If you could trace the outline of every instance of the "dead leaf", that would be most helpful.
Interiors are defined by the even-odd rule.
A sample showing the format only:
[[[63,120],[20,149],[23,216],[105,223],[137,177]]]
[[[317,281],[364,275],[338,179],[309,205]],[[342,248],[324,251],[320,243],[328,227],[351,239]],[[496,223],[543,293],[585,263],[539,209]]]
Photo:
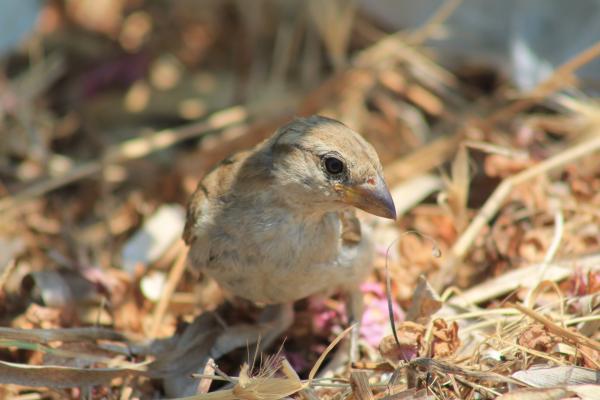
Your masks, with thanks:
[[[548,332],[543,325],[536,324],[530,326],[526,331],[519,335],[518,344],[524,347],[543,352],[550,353],[556,344],[563,342],[559,337]]]
[[[424,276],[420,275],[419,279],[413,295],[413,299],[410,307],[407,313],[406,320],[424,324],[428,322],[430,317],[441,308],[442,304],[438,295],[429,283]]]
[[[448,324],[444,319],[436,319],[433,323],[433,327],[431,347],[432,349],[431,353],[433,358],[445,358],[451,356],[457,351],[461,344],[461,342],[458,336],[458,324],[454,321]]]
[[[545,388],[569,385],[600,384],[600,371],[580,367],[570,366],[559,366],[557,367],[535,367],[525,370],[515,372],[512,377],[531,386],[539,388]]]
[[[421,352],[422,339],[426,329],[423,325],[409,321],[405,321],[398,324],[396,331],[400,346],[396,343],[394,336],[390,335],[383,338],[379,346],[379,350],[383,357],[389,359],[396,361],[400,360],[407,361],[419,356]]]

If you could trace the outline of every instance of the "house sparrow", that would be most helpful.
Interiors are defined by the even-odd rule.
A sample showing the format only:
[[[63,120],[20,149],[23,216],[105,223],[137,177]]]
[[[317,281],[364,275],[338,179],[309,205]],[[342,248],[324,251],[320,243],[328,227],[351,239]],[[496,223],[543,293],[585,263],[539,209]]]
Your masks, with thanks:
[[[240,153],[222,162],[200,182],[188,205],[184,239],[190,247],[189,260],[192,267],[199,268],[232,294],[259,304],[288,304],[316,293],[338,289],[358,294],[358,286],[369,273],[373,255],[373,244],[368,235],[360,230],[360,223],[352,213],[352,208],[356,207],[375,215],[392,219],[396,218],[394,203],[383,178],[381,164],[373,147],[359,134],[338,121],[319,115],[294,120],[276,131],[274,135],[251,150]],[[292,321],[289,316],[281,321],[279,328],[285,329]],[[360,302],[355,296],[353,301],[358,309]]]

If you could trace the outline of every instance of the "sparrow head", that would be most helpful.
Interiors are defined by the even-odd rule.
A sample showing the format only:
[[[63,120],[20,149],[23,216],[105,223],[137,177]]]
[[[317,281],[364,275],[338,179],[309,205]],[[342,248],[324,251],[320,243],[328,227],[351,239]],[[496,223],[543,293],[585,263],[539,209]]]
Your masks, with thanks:
[[[315,210],[335,211],[351,205],[378,216],[395,219],[396,213],[393,201],[382,175],[382,166],[374,149],[362,136],[339,121],[320,116],[313,116],[306,118],[298,118],[278,130],[268,143],[272,154],[272,171],[276,186],[283,197],[294,203],[306,208]]]

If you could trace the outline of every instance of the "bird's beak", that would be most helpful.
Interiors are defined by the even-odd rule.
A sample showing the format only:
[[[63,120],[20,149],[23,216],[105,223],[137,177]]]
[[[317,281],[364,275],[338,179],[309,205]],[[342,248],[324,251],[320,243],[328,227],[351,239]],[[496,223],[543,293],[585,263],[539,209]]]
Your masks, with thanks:
[[[370,179],[366,182],[358,185],[348,185],[338,184],[338,189],[342,194],[343,201],[347,204],[354,206],[374,215],[395,220],[396,216],[395,206],[391,195],[384,180],[380,175],[375,178]]]

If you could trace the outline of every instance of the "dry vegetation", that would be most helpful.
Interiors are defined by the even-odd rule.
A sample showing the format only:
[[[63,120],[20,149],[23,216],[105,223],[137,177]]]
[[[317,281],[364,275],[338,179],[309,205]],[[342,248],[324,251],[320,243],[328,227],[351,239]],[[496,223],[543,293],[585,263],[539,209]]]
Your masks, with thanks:
[[[493,68],[466,66],[452,72],[442,68],[426,45],[429,36],[460,2],[447,2],[420,30],[390,34],[349,2],[207,1],[48,1],[34,34],[23,47],[6,58],[0,68],[0,379],[0,397],[19,399],[58,398],[122,399],[176,397],[192,382],[201,381],[195,399],[335,399],[570,398],[597,399],[600,385],[600,103],[578,91],[574,71],[600,54],[600,42],[563,65],[534,91],[520,94]],[[296,304],[297,316],[283,346],[267,349],[273,356],[261,357],[232,343],[246,340],[227,331],[229,324],[255,321],[257,310],[245,304],[225,305],[219,288],[185,271],[186,249],[180,239],[183,205],[205,172],[224,156],[257,143],[289,117],[314,113],[336,117],[365,135],[378,150],[402,217],[394,224],[364,218],[373,225],[379,248],[374,273],[363,287],[367,303],[362,332],[360,362],[336,368],[329,361],[346,329],[342,298],[312,299]],[[390,336],[386,279],[394,306],[396,334]]]

